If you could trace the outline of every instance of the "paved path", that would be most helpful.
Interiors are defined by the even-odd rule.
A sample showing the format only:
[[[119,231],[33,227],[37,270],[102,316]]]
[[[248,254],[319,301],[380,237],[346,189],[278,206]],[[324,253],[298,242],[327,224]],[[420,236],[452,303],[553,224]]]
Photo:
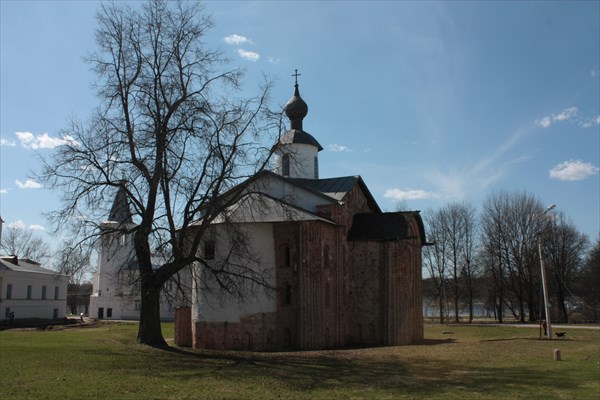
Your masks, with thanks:
[[[464,323],[456,324],[452,323],[448,325],[465,326],[497,326],[499,327],[504,326],[518,328],[539,328],[539,324],[521,323],[506,323],[502,324],[496,323]],[[552,324],[552,328],[554,331],[562,329],[579,329],[600,330],[600,325],[591,325],[565,324]]]

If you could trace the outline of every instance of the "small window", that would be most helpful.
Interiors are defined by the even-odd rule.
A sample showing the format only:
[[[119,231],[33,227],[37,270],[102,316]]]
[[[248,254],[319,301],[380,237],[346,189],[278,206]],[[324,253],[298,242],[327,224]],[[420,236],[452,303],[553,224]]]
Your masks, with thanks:
[[[58,300],[59,298],[59,287],[57,286],[55,286],[54,293],[54,300]]]
[[[137,300],[136,300],[134,304],[134,307],[135,311],[141,311],[141,301]]]
[[[289,154],[284,154],[282,158],[282,175],[285,176],[289,176],[290,174],[290,158]]]
[[[213,240],[208,240],[204,242],[204,258],[207,260],[211,260],[215,258],[215,241]]]
[[[314,158],[314,178],[317,179],[319,178],[319,171],[318,158],[316,155]]]
[[[29,301],[32,297],[32,285],[28,285],[27,288],[27,298]]]
[[[9,319],[11,314],[11,310],[10,307],[6,307],[5,310],[5,318],[8,319]]]
[[[292,303],[292,289],[291,285],[287,285],[285,289],[285,304],[287,305],[291,305]]]
[[[59,308],[58,310],[58,308],[54,308],[53,311],[53,319],[56,319],[54,320],[58,319]]]
[[[47,290],[47,286],[43,285],[45,286],[42,286],[42,290],[41,299],[44,300],[46,299]]]
[[[289,267],[291,264],[291,254],[289,246],[285,246],[284,251],[284,266]]]
[[[6,299],[11,299],[12,297],[12,284],[8,284],[6,290]]]
[[[112,316],[112,308],[107,308],[106,313],[107,318],[111,318]]]

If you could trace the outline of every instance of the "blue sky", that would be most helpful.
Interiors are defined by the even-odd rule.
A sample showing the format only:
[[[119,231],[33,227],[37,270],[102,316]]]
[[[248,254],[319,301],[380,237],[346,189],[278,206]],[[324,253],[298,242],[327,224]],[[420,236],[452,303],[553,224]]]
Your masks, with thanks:
[[[454,201],[467,201],[478,207],[494,190],[525,190],[568,215],[580,230],[596,240],[600,229],[600,1],[462,2],[358,2],[266,2],[209,2],[204,4],[216,23],[205,39],[210,45],[221,48],[231,59],[231,66],[247,69],[245,90],[251,93],[266,73],[276,78],[272,105],[283,106],[293,93],[293,69],[299,69],[300,92],[310,108],[303,127],[325,147],[320,154],[321,177],[361,175],[383,210],[394,210],[399,199],[412,209],[430,210]],[[62,140],[59,132],[71,117],[85,119],[98,102],[89,86],[94,77],[81,58],[94,48],[95,1],[1,2],[0,214],[5,222],[48,233],[51,228],[42,214],[58,207],[55,194],[29,176],[40,166],[35,152],[46,155]]]

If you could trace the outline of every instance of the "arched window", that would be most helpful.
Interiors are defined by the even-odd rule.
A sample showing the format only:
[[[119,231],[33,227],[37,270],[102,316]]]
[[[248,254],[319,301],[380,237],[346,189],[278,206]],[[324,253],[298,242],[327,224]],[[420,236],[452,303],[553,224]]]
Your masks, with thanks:
[[[290,174],[290,158],[289,154],[284,154],[282,158],[282,176],[289,176]]]

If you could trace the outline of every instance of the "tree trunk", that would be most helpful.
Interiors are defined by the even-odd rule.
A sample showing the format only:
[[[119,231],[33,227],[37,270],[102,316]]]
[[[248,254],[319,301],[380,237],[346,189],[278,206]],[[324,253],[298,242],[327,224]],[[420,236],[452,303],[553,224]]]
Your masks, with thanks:
[[[160,319],[160,288],[147,279],[141,278],[141,308],[138,335],[137,342],[143,344],[157,347],[168,346],[162,335]]]

